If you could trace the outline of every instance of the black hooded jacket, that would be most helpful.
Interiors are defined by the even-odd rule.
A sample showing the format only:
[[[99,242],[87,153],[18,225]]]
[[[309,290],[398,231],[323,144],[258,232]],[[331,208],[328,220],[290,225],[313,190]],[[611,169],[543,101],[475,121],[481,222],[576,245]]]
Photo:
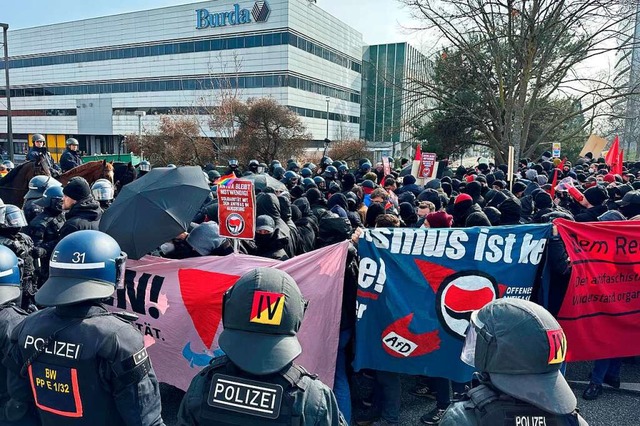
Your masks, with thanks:
[[[277,230],[279,230],[277,237],[278,239],[285,240],[282,244],[288,256],[292,258],[295,254],[295,246],[292,240],[291,231],[289,227],[281,217],[280,204],[277,196],[272,193],[260,193],[256,200],[256,216],[263,215],[268,215],[274,220]]]
[[[99,224],[102,214],[102,210],[98,202],[92,197],[87,197],[87,198],[77,201],[65,215],[66,219],[65,223],[60,230],[60,239],[76,231],[83,230],[99,230]]]

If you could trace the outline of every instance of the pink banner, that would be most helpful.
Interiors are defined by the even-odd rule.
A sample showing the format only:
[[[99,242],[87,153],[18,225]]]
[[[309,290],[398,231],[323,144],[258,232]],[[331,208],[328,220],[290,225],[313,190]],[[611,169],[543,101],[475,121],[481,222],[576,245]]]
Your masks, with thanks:
[[[348,241],[311,252],[283,262],[245,255],[213,256],[174,260],[146,256],[138,261],[128,260],[124,288],[118,290],[112,302],[115,308],[135,313],[140,318],[134,323],[143,334],[148,352],[159,380],[185,390],[194,376],[213,359],[213,351],[218,348],[217,341],[222,328],[221,313],[223,293],[245,272],[258,267],[273,267],[285,271],[295,279],[309,305],[298,336],[304,352],[296,361],[311,372],[318,374],[320,379],[331,387],[333,383],[338,343],[344,273]]]

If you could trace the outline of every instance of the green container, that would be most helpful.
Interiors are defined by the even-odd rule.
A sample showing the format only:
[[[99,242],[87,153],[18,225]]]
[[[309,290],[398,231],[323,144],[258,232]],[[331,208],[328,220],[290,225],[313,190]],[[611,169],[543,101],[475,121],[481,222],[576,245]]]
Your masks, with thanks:
[[[138,156],[130,153],[128,154],[111,154],[91,155],[83,156],[82,158],[83,164],[92,161],[100,161],[105,160],[108,162],[112,161],[117,162],[126,162],[124,163],[132,162],[133,166],[137,166],[142,159]]]

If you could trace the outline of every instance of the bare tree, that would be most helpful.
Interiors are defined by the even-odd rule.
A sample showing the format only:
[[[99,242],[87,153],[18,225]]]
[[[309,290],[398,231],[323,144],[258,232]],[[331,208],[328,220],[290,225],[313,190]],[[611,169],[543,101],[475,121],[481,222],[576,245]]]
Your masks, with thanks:
[[[635,12],[622,5],[623,0],[401,0],[423,24],[421,30],[429,31],[436,39],[437,62],[445,65],[449,59],[459,64],[450,70],[463,71],[472,78],[479,98],[471,104],[457,95],[459,87],[455,79],[444,85],[440,79],[437,85],[427,76],[411,79],[412,102],[423,102],[425,97],[436,100],[436,106],[422,110],[421,115],[437,109],[454,108],[474,121],[476,131],[480,132],[495,153],[497,160],[503,162],[508,146],[513,145],[518,156],[528,156],[559,127],[578,116],[586,115],[585,127],[590,126],[593,119],[609,114],[611,109],[603,111],[603,106],[638,92],[638,87],[599,79],[588,66],[599,59],[604,60],[623,43],[634,43],[633,39],[623,37],[620,30],[628,20],[635,19]],[[538,106],[547,106],[562,98],[570,98],[580,107],[555,115],[537,129],[538,133],[531,136],[532,124],[540,113]]]

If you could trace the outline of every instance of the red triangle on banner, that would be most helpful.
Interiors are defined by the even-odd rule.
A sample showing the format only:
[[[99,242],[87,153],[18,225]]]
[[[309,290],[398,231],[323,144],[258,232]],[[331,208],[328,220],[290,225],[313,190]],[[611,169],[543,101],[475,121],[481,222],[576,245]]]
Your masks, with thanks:
[[[178,275],[182,299],[198,334],[206,348],[210,348],[222,317],[222,305],[224,293],[240,278],[239,276],[193,269],[179,269]]]

